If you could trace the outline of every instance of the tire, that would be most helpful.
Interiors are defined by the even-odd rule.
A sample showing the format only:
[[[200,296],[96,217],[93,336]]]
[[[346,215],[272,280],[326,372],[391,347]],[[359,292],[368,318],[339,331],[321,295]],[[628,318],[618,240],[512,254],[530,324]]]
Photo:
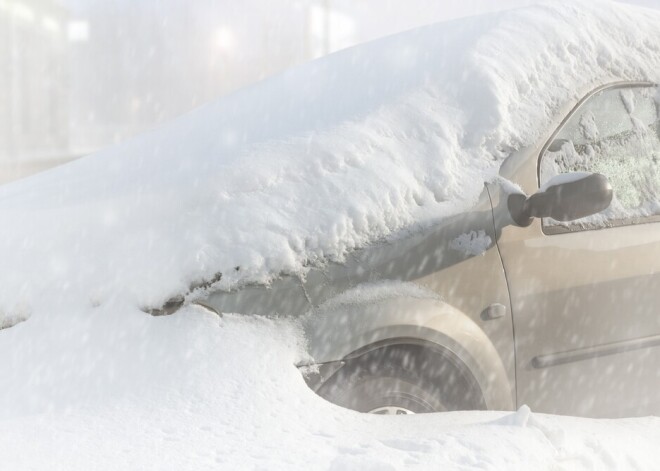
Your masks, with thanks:
[[[485,409],[485,402],[475,379],[465,366],[447,351],[416,345],[395,345],[375,349],[351,359],[318,389],[318,394],[333,403],[356,411],[381,414],[399,414],[422,413],[461,410]]]

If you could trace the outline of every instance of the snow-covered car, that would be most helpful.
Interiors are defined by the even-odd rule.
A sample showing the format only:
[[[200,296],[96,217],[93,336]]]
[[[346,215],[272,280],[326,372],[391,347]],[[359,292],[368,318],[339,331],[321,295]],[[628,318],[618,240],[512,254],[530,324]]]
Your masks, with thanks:
[[[316,365],[304,365],[310,384],[322,396],[338,404],[366,412],[400,414],[462,409],[510,409],[523,402],[540,411],[576,415],[625,415],[660,412],[655,392],[660,386],[657,366],[660,362],[658,308],[660,304],[660,205],[660,130],[656,85],[643,82],[619,82],[595,88],[577,103],[566,103],[567,109],[535,145],[516,152],[503,162],[499,179],[487,184],[476,206],[416,234],[377,244],[352,254],[346,262],[308,271],[304,279],[289,277],[275,282],[270,288],[250,287],[231,293],[213,291],[203,302],[220,312],[311,313],[306,321],[310,352]]]
[[[124,317],[175,313],[182,306],[197,302],[219,313],[291,316],[302,321],[307,339],[307,359],[294,360],[311,387],[329,401],[364,412],[401,413],[464,409],[513,409],[524,404],[539,412],[606,417],[660,414],[660,288],[660,146],[656,84],[660,77],[660,15],[612,3],[554,3],[438,24],[371,42],[307,63],[232,94],[135,139],[29,179],[0,187],[0,325],[3,335],[22,347],[12,358],[18,372],[31,331],[58,332],[58,322],[79,314],[81,327],[98,312],[120,312]],[[28,397],[32,377],[17,374],[4,398]],[[122,322],[108,316],[107,326],[121,342]]]

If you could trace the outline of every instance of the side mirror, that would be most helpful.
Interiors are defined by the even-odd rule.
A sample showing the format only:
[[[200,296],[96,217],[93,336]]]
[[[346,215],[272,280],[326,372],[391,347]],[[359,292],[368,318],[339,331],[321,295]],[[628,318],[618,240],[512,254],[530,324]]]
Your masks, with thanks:
[[[557,175],[550,180],[536,193],[529,197],[523,194],[513,194],[508,197],[507,205],[512,218],[517,225],[525,227],[529,225],[534,218],[550,217],[559,221],[570,221],[595,214],[609,207],[613,197],[613,189],[604,175],[596,173],[591,174],[587,173],[576,172]]]

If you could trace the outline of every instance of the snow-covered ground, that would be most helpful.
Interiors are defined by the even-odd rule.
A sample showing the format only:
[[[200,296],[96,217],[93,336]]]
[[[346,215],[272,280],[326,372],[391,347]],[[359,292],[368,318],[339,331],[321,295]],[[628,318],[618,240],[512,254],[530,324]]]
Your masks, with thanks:
[[[660,420],[651,417],[611,421],[546,416],[527,411],[435,414],[397,417],[364,416],[326,403],[308,389],[294,363],[306,354],[295,318],[267,319],[230,314],[221,317],[191,306],[171,316],[155,318],[141,312],[222,271],[218,288],[232,288],[248,282],[267,282],[282,273],[298,273],[325,260],[337,260],[373,240],[412,230],[468,208],[511,151],[538,141],[564,105],[595,86],[618,80],[653,80],[660,69],[660,15],[603,2],[595,5],[553,2],[543,6],[435,25],[351,49],[303,66],[218,101],[138,139],[27,180],[0,187],[0,324],[11,327],[0,331],[0,469],[197,469],[655,469],[660,458]],[[456,245],[459,249],[479,252],[477,235]]]
[[[488,412],[466,412],[409,416],[379,416],[354,413],[329,404],[309,390],[293,363],[303,355],[302,340],[292,321],[226,315],[221,319],[200,308],[189,308],[174,316],[151,318],[127,306],[107,306],[90,313],[87,309],[72,309],[39,323],[25,322],[4,333],[0,347],[0,372],[3,384],[0,423],[2,470],[228,469],[312,469],[339,470],[440,469],[552,470],[559,469],[657,469],[660,419],[592,420],[531,414],[524,407],[516,413]]]

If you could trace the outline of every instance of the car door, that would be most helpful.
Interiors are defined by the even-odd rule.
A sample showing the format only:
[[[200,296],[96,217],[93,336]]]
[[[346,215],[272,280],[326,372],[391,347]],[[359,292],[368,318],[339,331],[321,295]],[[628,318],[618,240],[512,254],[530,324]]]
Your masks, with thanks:
[[[656,86],[645,84],[617,84],[594,92],[571,112],[538,154],[532,155],[512,179],[527,182],[527,192],[536,191],[555,174],[573,172],[593,172],[607,175],[614,190],[614,199],[609,208],[601,213],[576,221],[562,223],[549,218],[537,219],[528,227],[504,226],[498,242],[510,290],[516,348],[517,402],[543,412],[599,417],[609,417],[660,414],[660,210],[660,145]]]

